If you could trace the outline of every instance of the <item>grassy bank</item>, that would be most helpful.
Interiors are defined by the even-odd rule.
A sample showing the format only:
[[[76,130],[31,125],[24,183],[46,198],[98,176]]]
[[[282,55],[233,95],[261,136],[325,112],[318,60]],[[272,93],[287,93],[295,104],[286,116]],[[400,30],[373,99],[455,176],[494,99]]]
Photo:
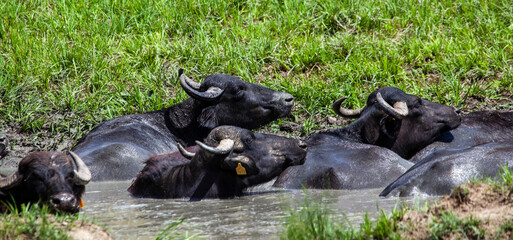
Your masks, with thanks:
[[[407,206],[395,209],[389,214],[383,212],[373,220],[366,215],[360,225],[355,227],[343,222],[334,221],[331,217],[327,207],[320,203],[305,201],[300,209],[291,209],[280,236],[281,239],[404,239],[511,239],[513,235],[513,195],[513,180],[511,172],[507,168],[503,168],[497,179],[486,178],[473,180],[456,188],[450,196],[446,196],[422,209],[414,209]]]
[[[362,107],[368,93],[382,86],[395,86],[428,99],[466,109],[485,104],[498,108],[509,108],[511,103],[513,65],[513,7],[509,1],[434,1],[395,1],[306,1],[284,0],[221,1],[205,0],[183,1],[50,0],[28,1],[5,0],[0,3],[0,116],[3,125],[11,125],[28,132],[46,131],[52,133],[64,133],[75,139],[101,121],[120,115],[159,109],[183,100],[186,96],[177,83],[177,68],[185,68],[188,75],[200,80],[212,73],[234,74],[246,80],[291,93],[297,98],[296,119],[305,133],[320,126],[323,117],[332,115],[329,105],[340,96],[349,97],[344,107]]]
[[[89,239],[93,239],[103,240],[112,239],[103,229],[87,220],[82,219],[78,214],[69,214],[55,213],[51,212],[47,206],[31,205],[22,205],[21,209],[10,208],[11,213],[0,214],[0,233],[1,239]]]
[[[67,235],[66,232],[70,230],[71,226],[69,224],[77,220],[78,215],[50,215],[50,212],[46,206],[42,207],[39,207],[35,205],[25,206],[25,205],[20,209],[12,209],[13,214],[0,214],[0,235],[5,239],[15,239],[21,237],[28,239],[67,239]],[[53,222],[64,223],[70,227],[61,228],[56,226]]]

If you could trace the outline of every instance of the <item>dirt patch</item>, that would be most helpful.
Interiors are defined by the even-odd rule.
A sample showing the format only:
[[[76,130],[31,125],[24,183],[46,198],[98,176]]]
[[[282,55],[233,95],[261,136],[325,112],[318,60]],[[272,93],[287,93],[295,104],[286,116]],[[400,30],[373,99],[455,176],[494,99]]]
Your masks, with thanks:
[[[425,211],[410,211],[405,214],[399,224],[401,231],[401,235],[408,239],[431,239],[435,238],[450,239],[484,239],[480,234],[484,234],[487,239],[511,239],[513,235],[511,224],[513,224],[513,198],[509,191],[497,186],[484,183],[470,183],[459,186],[453,191],[451,195],[444,197],[432,205]],[[437,237],[432,236],[438,233]]]
[[[107,232],[97,225],[85,222],[80,222],[79,224],[75,223],[71,230],[68,233],[68,237],[69,235],[70,239],[77,240],[109,240],[113,239]]]
[[[0,134],[4,136],[0,143],[6,147],[3,153],[0,153],[0,168],[3,171],[11,171],[17,168],[17,165],[23,157],[27,156],[29,153],[37,151],[68,151],[73,145],[75,140],[66,134],[62,133],[53,133],[46,129],[33,133],[20,131],[21,127],[14,125],[8,125],[10,126],[5,126],[0,130]]]

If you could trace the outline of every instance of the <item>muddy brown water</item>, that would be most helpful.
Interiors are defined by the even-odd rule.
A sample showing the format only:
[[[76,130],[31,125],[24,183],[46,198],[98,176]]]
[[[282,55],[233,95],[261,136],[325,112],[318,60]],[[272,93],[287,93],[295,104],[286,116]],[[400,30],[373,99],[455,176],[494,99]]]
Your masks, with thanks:
[[[392,198],[381,198],[377,196],[381,189],[375,189],[351,191],[343,190],[289,190],[273,189],[268,185],[264,185],[251,189],[248,195],[226,200],[208,199],[197,202],[190,202],[186,199],[162,199],[132,198],[126,190],[130,184],[129,180],[117,182],[93,182],[88,184],[83,198],[85,205],[81,214],[103,226],[116,239],[153,239],[171,224],[184,217],[184,222],[179,225],[175,233],[200,236],[204,239],[277,239],[283,228],[283,224],[291,209],[298,209],[305,198],[314,201],[321,201],[329,207],[333,218],[344,222],[346,218],[353,226],[358,226],[364,215],[374,216],[382,209],[388,213],[399,203],[407,202],[411,205],[418,204],[424,200],[409,198],[404,199]]]

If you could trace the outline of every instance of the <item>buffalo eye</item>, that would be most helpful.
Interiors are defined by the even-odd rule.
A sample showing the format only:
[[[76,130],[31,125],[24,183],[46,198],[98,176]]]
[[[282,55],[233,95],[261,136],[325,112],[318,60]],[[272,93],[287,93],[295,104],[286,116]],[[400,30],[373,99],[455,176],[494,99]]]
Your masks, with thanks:
[[[74,172],[73,174],[72,172],[68,174],[65,179],[67,183],[68,182],[73,182],[74,176]]]
[[[233,153],[238,154],[242,154],[244,152],[244,148],[239,148],[241,147],[237,148],[234,148],[232,151]]]
[[[231,90],[231,92],[235,99],[236,98],[242,98],[244,94],[244,92],[246,89],[247,88],[243,85],[239,85],[235,87]]]
[[[249,136],[244,138],[244,141],[245,145],[249,145],[253,143],[254,139],[256,138],[254,134],[252,132]]]
[[[415,103],[413,107],[414,108],[420,108],[422,105],[422,100],[420,99],[418,99]]]
[[[46,174],[46,175],[48,179],[51,178],[56,175],[56,170],[52,169],[49,169]]]

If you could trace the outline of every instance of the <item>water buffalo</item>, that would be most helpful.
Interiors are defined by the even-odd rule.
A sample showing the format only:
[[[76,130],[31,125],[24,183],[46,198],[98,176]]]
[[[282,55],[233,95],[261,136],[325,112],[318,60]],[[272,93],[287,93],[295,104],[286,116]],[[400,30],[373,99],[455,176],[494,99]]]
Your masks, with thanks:
[[[275,187],[292,188],[316,188],[357,189],[382,187],[395,179],[414,164],[403,160],[432,142],[443,132],[457,127],[460,122],[459,114],[451,107],[416,97],[396,88],[386,87],[377,90],[370,94],[365,107],[357,110],[349,110],[340,107],[343,98],[336,101],[332,107],[337,114],[348,117],[359,117],[359,119],[346,127],[314,134],[306,140],[309,149],[305,164],[301,166],[290,167],[279,176],[274,185]]]
[[[508,166],[510,171],[513,171],[513,142],[501,142],[497,143],[490,143],[464,148],[443,149],[435,152],[429,155],[416,164],[384,189],[379,196],[408,196],[417,194],[440,195],[448,194],[457,186],[464,183],[469,180],[484,176],[493,177],[500,173],[501,167]]]
[[[72,150],[78,154],[90,168],[93,175],[93,180],[127,180],[133,178],[142,169],[144,160],[153,155],[177,151],[177,143],[187,146],[195,144],[195,140],[201,140],[207,136],[211,129],[221,125],[232,125],[252,129],[256,128],[289,114],[294,102],[293,96],[289,94],[272,90],[259,85],[246,82],[236,77],[223,74],[216,74],[208,76],[201,85],[191,80],[180,69],[179,73],[181,86],[190,97],[182,102],[167,108],[142,114],[135,114],[118,117],[105,122],[99,125],[78,141],[78,143]]]
[[[194,200],[205,198],[229,198],[242,195],[245,188],[269,181],[277,176],[289,166],[303,164],[306,154],[306,146],[301,141],[274,135],[254,133],[248,130],[232,126],[221,126],[216,128],[209,134],[204,143],[198,141],[199,148],[195,154],[180,148],[181,153],[191,159],[186,159],[177,153],[155,156],[147,160],[144,168],[138,175],[128,190],[134,197],[167,198],[190,198]]]
[[[415,163],[420,161],[428,155],[438,150],[445,149],[469,147],[491,142],[498,142],[513,141],[513,112],[481,111],[462,115],[462,120],[461,125],[457,128],[443,133],[437,140],[414,155],[410,160]]]
[[[0,212],[6,212],[9,205],[18,207],[22,204],[41,202],[50,206],[52,209],[63,212],[74,213],[78,212],[82,204],[81,197],[85,190],[85,185],[91,180],[91,174],[89,170],[82,160],[77,155],[72,152],[68,154],[59,152],[34,152],[23,158],[18,165],[18,170],[8,177],[0,176]]]

